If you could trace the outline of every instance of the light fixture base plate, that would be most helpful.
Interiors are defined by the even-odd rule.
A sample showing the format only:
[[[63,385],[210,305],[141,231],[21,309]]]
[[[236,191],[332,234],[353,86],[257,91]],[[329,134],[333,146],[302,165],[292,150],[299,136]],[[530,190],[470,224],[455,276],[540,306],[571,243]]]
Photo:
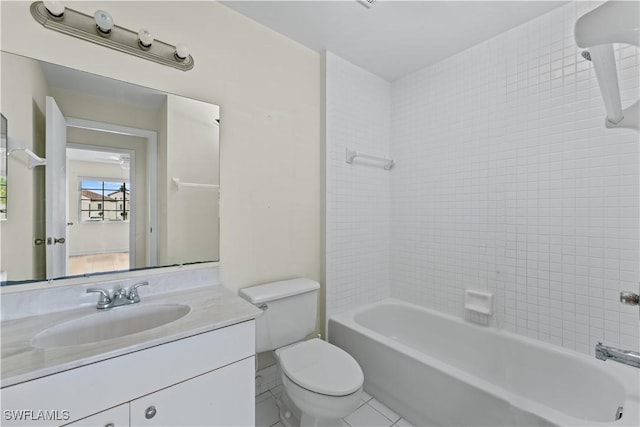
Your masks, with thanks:
[[[190,54],[184,61],[178,61],[174,56],[176,47],[156,39],[148,49],[142,48],[139,44],[138,33],[115,24],[108,35],[103,36],[99,34],[93,17],[67,7],[62,19],[54,19],[47,10],[42,1],[37,1],[31,4],[30,9],[32,16],[45,27],[71,36],[129,54],[184,71],[188,71],[195,66],[193,58]]]

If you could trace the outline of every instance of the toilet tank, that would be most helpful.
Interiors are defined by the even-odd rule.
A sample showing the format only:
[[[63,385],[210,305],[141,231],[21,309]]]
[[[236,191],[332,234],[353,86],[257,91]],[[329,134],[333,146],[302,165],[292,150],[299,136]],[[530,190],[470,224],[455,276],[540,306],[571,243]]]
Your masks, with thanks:
[[[239,295],[262,310],[264,314],[256,319],[256,353],[277,349],[303,339],[315,330],[317,310],[319,283],[309,279],[298,278],[283,281],[273,282],[247,288],[240,289]]]

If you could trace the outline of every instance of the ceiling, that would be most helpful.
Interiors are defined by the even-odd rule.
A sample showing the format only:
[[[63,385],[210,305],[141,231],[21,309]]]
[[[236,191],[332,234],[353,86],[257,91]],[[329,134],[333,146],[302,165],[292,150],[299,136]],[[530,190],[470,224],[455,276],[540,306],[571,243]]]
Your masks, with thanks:
[[[45,62],[40,62],[44,76],[49,86],[69,90],[80,92],[94,96],[112,99],[117,101],[144,108],[157,109],[163,105],[166,99],[166,95],[156,90],[85,72]]]
[[[387,80],[392,81],[455,54],[564,4],[567,1],[409,1],[379,0],[369,9],[356,0],[328,1],[263,1],[222,1],[225,5],[270,28],[318,52],[327,50]]]
[[[102,163],[123,165],[124,164],[128,164],[130,160],[130,155],[128,154],[98,150],[75,148],[66,147],[67,160],[71,160]]]

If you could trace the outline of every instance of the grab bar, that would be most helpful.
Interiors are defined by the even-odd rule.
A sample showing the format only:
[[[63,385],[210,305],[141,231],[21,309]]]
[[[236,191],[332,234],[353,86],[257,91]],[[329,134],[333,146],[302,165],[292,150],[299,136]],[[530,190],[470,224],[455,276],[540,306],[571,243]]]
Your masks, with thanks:
[[[177,188],[179,189],[182,187],[202,188],[206,188],[219,189],[219,185],[213,184],[194,183],[188,182],[182,182],[179,178],[173,177],[172,181]]]
[[[359,157],[371,160],[380,161],[384,162],[383,166],[385,170],[391,170],[394,166],[396,164],[395,160],[384,157],[381,157],[367,154],[357,151],[346,148],[346,163],[352,164],[354,159],[357,157]]]

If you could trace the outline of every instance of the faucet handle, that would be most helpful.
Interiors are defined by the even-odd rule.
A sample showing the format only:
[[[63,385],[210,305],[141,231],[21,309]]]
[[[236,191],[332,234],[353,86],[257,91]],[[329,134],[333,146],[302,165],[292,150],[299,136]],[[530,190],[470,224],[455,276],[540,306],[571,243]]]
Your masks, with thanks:
[[[140,298],[137,289],[138,287],[150,285],[148,281],[145,281],[132,285],[129,291],[128,298],[128,299],[133,302],[139,302]]]
[[[108,292],[102,289],[96,288],[90,288],[86,290],[86,293],[100,293],[100,297],[97,304],[97,308],[105,308],[110,304],[112,303],[112,300]]]
[[[620,301],[622,304],[631,305],[640,305],[640,295],[633,293],[634,292],[622,291],[624,292],[620,292]]]

